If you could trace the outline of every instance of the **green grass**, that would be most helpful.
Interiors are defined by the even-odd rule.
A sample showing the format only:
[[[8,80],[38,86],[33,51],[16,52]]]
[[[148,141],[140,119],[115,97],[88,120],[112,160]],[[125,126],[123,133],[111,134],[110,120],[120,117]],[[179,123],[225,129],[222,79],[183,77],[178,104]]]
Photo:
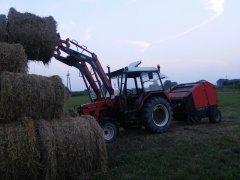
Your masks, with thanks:
[[[151,134],[145,131],[145,129],[126,131],[121,128],[119,137],[116,142],[107,145],[109,157],[108,164],[108,173],[96,175],[94,179],[185,179],[240,179],[240,92],[219,92],[220,108],[223,116],[223,120],[221,124],[209,124],[208,119],[203,119],[202,123],[198,125],[194,125],[186,122],[174,122],[167,133],[161,134]]]
[[[67,104],[67,108],[74,108],[75,105],[76,107],[80,105],[81,104],[89,103],[90,101],[89,96],[85,95],[81,95],[83,96],[74,96],[70,97],[69,103]]]
[[[220,101],[220,107],[222,111],[224,117],[229,118],[236,119],[234,118],[239,117],[240,113],[240,91],[236,91],[234,92],[219,92],[218,94]],[[240,118],[239,119],[240,121]]]

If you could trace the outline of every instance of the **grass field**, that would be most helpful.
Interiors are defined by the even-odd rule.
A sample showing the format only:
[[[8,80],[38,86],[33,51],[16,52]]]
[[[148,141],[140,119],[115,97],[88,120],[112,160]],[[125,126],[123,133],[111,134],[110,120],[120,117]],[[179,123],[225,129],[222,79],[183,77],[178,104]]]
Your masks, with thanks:
[[[119,137],[116,142],[107,145],[109,157],[108,164],[109,169],[107,174],[98,174],[94,179],[240,179],[240,92],[219,92],[220,108],[223,116],[223,120],[221,124],[209,124],[207,119],[203,119],[202,123],[198,125],[194,125],[186,122],[174,122],[167,133],[155,135],[147,133],[144,129],[127,131],[121,129]],[[73,102],[81,99],[73,99]]]
[[[83,96],[85,95],[81,96],[72,96],[70,100],[68,106],[67,104],[68,108],[74,108],[75,105],[76,107],[80,105],[80,104],[89,103],[90,101],[89,96]]]

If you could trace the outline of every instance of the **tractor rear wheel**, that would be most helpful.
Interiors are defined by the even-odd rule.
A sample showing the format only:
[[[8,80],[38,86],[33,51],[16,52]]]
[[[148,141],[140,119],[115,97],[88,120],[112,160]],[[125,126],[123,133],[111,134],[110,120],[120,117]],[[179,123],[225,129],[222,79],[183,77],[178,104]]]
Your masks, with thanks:
[[[106,143],[111,143],[115,141],[118,135],[119,131],[118,125],[113,121],[111,120],[106,119],[108,120],[102,120],[100,124],[103,130],[103,136]]]
[[[220,110],[216,107],[212,109],[211,108],[209,115],[209,119],[210,123],[220,123],[222,119],[222,116]]]
[[[143,123],[146,129],[153,133],[162,133],[166,131],[169,127],[172,121],[172,110],[167,100],[161,97],[152,97],[146,102],[143,108],[141,116],[142,118]]]

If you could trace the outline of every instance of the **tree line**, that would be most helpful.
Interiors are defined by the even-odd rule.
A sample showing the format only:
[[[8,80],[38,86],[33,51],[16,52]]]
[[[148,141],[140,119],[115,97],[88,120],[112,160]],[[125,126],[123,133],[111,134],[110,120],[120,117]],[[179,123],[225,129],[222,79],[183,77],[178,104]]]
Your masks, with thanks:
[[[217,82],[217,87],[220,88],[224,88],[224,87],[236,89],[240,89],[240,79],[218,79]]]

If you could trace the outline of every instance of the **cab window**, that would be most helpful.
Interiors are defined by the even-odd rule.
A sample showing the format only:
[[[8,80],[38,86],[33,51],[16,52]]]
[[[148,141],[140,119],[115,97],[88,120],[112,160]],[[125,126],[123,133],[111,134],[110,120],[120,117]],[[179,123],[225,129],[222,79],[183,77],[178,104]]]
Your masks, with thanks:
[[[143,73],[141,74],[143,83],[144,90],[145,92],[150,91],[157,91],[162,90],[162,88],[159,77],[157,72],[145,72],[147,73]]]

